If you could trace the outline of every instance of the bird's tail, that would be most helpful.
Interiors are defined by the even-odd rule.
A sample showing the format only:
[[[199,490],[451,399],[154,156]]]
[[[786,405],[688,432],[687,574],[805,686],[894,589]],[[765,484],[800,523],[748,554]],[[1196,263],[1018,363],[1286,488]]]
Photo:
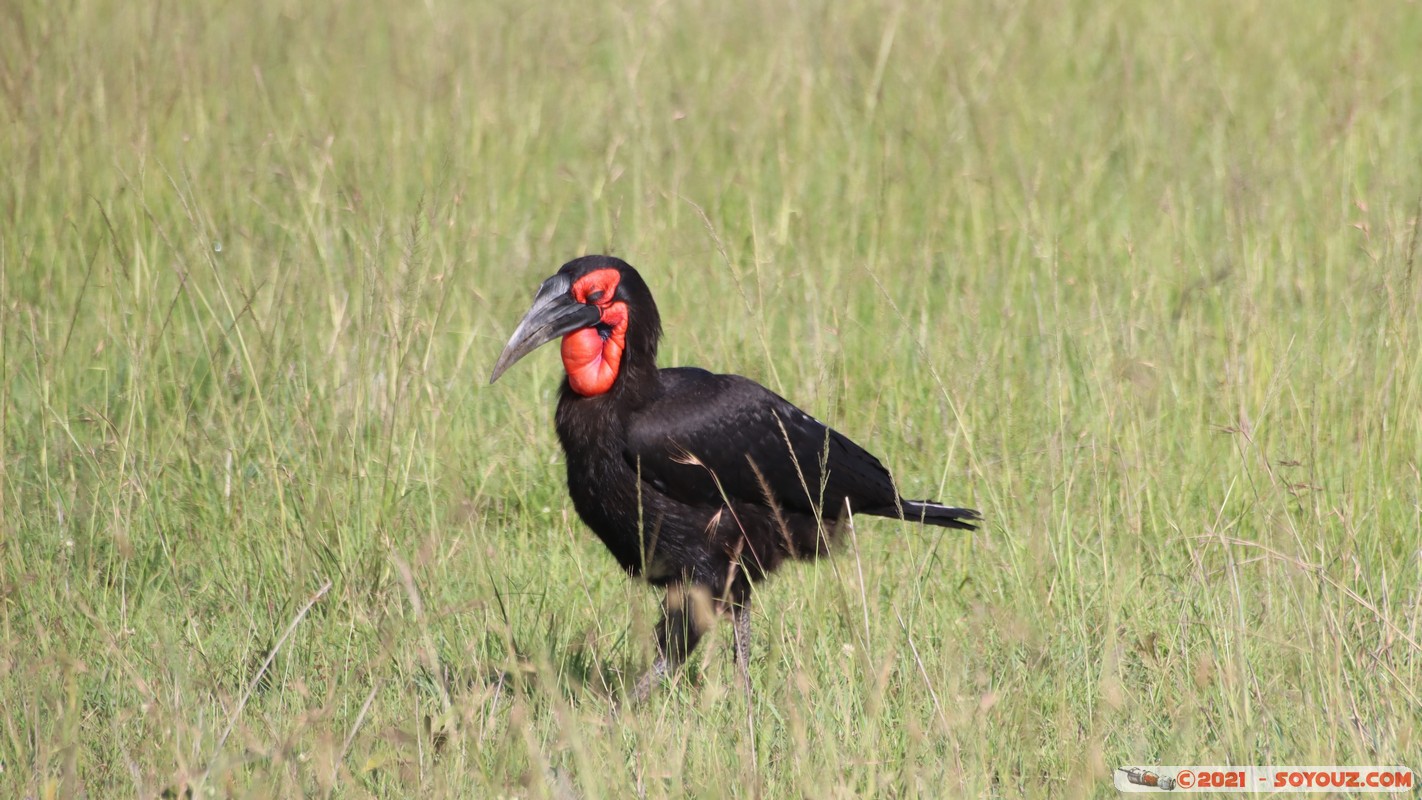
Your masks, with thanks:
[[[977,530],[977,525],[972,523],[982,521],[982,515],[974,509],[945,506],[932,501],[917,501],[901,500],[902,509],[891,507],[868,509],[862,509],[859,513],[877,516],[903,519],[907,521],[956,529]]]

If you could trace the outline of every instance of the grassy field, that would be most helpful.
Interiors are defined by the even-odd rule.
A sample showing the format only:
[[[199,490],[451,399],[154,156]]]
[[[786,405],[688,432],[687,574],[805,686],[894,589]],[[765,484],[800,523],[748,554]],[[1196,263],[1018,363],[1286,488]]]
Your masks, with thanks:
[[[1422,769],[1422,157],[1422,6],[1229,2],[801,2],[340,4],[23,0],[0,11],[0,796],[797,797],[1112,796],[1111,769],[1128,764],[1403,764]],[[782,572],[757,594],[751,708],[737,685],[725,624],[678,679],[637,709],[617,703],[650,654],[657,596],[626,578],[570,509],[551,418],[560,366],[550,349],[487,387],[490,366],[541,279],[583,252],[613,252],[638,266],[658,297],[667,331],[661,359],[759,379],[884,457],[906,493],[982,508],[989,524],[973,535],[864,519],[837,559]]]

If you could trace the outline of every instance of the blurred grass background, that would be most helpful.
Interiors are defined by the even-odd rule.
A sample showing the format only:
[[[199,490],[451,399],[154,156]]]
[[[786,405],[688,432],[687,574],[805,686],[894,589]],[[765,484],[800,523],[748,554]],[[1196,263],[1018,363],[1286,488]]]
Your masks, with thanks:
[[[1422,342],[1419,232],[1422,10],[1416,5],[1081,2],[453,3],[381,5],[63,0],[0,6],[0,729],[0,793],[10,796],[846,797],[1111,795],[1111,769],[1131,764],[1422,764]],[[639,267],[658,297],[667,331],[661,360],[755,377],[882,455],[908,494],[980,507],[990,524],[972,536],[863,519],[847,553],[764,585],[755,616],[753,721],[735,684],[727,629],[646,708],[614,710],[623,687],[647,662],[656,596],[626,579],[570,509],[551,421],[559,364],[541,353],[489,389],[487,371],[540,279],[583,252],[613,252]]]

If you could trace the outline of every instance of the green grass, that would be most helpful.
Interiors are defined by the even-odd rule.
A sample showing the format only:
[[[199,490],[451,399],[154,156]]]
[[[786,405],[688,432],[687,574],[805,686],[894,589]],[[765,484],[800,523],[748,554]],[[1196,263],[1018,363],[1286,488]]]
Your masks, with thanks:
[[[1111,768],[1128,764],[1422,764],[1422,265],[1419,250],[1422,12],[1415,5],[1053,2],[897,5],[848,2],[522,4],[131,3],[70,0],[0,8],[0,795],[622,797],[1111,796]],[[615,710],[615,700],[646,663],[657,597],[624,577],[569,507],[552,423],[558,358],[539,352],[490,388],[487,371],[540,279],[582,252],[614,252],[643,270],[666,321],[663,365],[694,364],[758,379],[882,455],[908,495],[978,506],[989,524],[972,536],[865,519],[836,560],[788,569],[761,587],[755,612],[753,732],[722,625],[687,671],[643,708]]]

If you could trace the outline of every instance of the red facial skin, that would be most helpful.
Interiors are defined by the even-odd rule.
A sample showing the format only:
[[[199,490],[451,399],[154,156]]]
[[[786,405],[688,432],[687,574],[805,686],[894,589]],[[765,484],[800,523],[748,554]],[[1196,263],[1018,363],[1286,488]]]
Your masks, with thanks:
[[[627,303],[613,300],[621,275],[614,269],[600,269],[580,277],[574,284],[571,291],[578,302],[590,302],[599,308],[602,316],[600,322],[613,328],[610,335],[605,341],[594,327],[584,328],[565,335],[561,347],[562,358],[571,388],[580,395],[593,396],[610,391],[618,375],[628,322]],[[601,291],[597,299],[589,301],[589,296]]]

